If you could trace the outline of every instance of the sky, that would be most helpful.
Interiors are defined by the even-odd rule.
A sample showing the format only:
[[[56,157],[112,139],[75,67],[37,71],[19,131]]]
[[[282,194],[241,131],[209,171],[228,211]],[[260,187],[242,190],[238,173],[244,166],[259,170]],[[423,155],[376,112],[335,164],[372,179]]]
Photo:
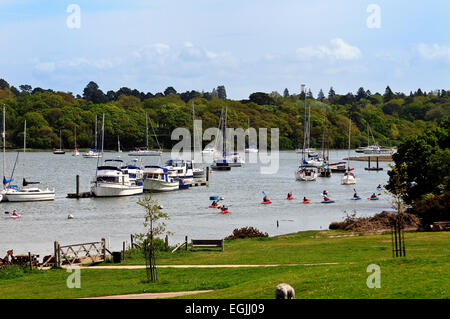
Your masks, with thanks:
[[[145,92],[162,92],[171,85],[180,93],[189,90],[210,91],[219,85],[225,85],[228,99],[246,99],[253,92],[282,92],[287,87],[290,93],[300,93],[301,84],[306,84],[316,96],[320,88],[326,95],[331,85],[338,94],[355,93],[359,87],[382,93],[388,84],[394,92],[408,92],[418,90],[450,89],[450,0],[411,1],[401,0],[328,0],[314,1],[292,0],[200,0],[190,1],[168,0],[102,0],[96,1],[0,0],[0,77],[17,87],[22,84],[81,94],[87,83],[94,80],[104,92],[125,87]]]

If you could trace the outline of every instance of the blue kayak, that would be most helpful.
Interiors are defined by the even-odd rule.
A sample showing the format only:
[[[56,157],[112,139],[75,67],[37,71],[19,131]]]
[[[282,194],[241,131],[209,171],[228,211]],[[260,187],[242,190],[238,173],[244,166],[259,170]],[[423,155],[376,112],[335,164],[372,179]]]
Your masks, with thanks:
[[[378,200],[380,198],[376,197],[374,198],[370,198],[370,200]]]
[[[361,197],[354,197],[352,198],[350,199],[352,200],[361,200]]]
[[[329,200],[331,201],[321,201],[321,203],[332,203],[336,202],[333,200]]]

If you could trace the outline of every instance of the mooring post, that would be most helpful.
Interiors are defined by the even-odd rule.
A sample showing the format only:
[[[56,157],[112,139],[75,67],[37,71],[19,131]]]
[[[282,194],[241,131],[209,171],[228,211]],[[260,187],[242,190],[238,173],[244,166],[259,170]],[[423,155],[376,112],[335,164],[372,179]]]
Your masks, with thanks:
[[[379,158],[377,155],[377,171],[379,167]]]
[[[209,178],[210,168],[208,165],[206,168],[206,183],[208,187],[209,185]]]
[[[102,252],[103,260],[106,260],[106,242],[105,238],[103,238],[101,239],[102,245]]]
[[[80,176],[78,175],[76,175],[76,197],[79,198],[80,198]]]
[[[54,263],[55,267],[59,267],[58,257],[59,255],[59,245],[57,241],[54,241]]]
[[[368,157],[368,168],[372,167],[371,166],[371,159],[369,155]]]
[[[188,248],[188,236],[185,236],[185,249],[187,252]]]

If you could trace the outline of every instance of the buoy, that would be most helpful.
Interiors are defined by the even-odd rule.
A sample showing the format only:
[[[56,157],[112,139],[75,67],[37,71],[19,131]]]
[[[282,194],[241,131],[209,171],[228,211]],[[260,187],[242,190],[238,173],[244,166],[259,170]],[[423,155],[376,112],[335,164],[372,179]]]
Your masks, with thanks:
[[[68,217],[68,219],[72,219],[75,217],[71,214],[69,214]]]

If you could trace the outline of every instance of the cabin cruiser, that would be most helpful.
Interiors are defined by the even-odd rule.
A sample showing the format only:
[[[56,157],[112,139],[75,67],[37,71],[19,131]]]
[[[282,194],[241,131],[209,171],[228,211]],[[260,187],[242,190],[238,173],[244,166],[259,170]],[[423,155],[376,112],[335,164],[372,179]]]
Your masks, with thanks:
[[[140,166],[136,166],[138,165],[138,160],[136,159],[121,167],[122,170],[124,174],[128,174],[131,182],[135,182],[136,184],[143,181],[143,171]],[[106,160],[105,162],[112,161],[110,160]]]
[[[231,167],[242,167],[243,163],[245,163],[245,160],[240,157],[239,153],[225,153],[225,158]]]
[[[205,173],[205,169],[203,167],[199,167],[193,162],[195,161],[192,161],[193,165],[193,176],[194,178],[198,178],[204,176]]]
[[[97,172],[95,180],[91,184],[91,191],[95,197],[116,197],[136,195],[143,193],[143,185],[142,181],[137,180],[136,177],[130,177],[126,169],[122,169],[124,161],[116,159],[117,160],[105,160],[103,165],[97,167]]]
[[[159,166],[145,166],[143,175],[144,191],[147,192],[161,192],[174,191],[179,189],[179,181],[169,177],[169,169]]]
[[[212,171],[213,170],[222,171],[227,171],[231,170],[231,166],[230,163],[228,163],[226,159],[217,159],[219,160],[215,160],[211,166]]]
[[[186,182],[192,182],[193,180],[194,175],[193,170],[193,164],[192,160],[170,159],[172,160],[168,160],[165,164],[165,167],[168,171],[168,176],[176,180],[180,179]]]

